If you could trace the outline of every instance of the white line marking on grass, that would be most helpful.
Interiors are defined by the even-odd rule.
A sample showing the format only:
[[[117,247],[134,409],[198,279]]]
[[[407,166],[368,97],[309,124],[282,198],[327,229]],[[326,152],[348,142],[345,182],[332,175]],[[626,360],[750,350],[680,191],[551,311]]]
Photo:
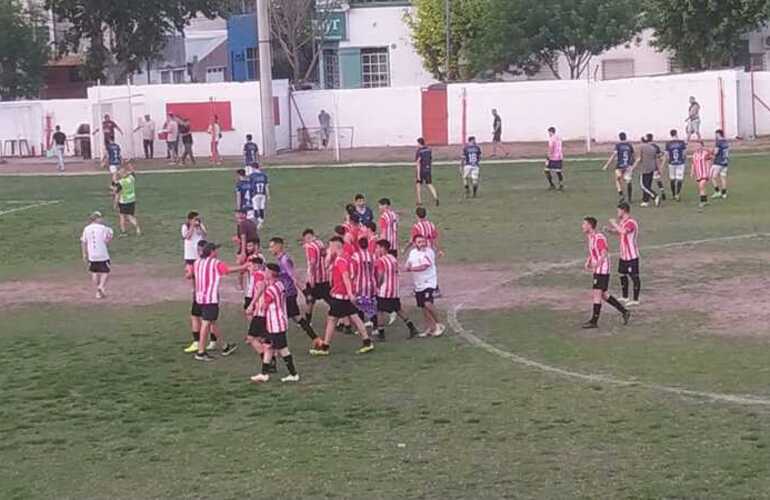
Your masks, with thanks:
[[[53,200],[51,201],[44,201],[31,204],[6,210],[0,211],[0,216],[6,215],[12,213],[28,210],[34,208],[56,204],[61,203],[61,200]]]
[[[479,338],[461,324],[458,318],[458,314],[464,304],[460,303],[450,309],[448,313],[448,322],[451,328],[462,338],[471,344],[501,358],[507,359],[517,364],[549,373],[562,377],[594,383],[624,387],[639,387],[654,391],[715,401],[744,405],[757,405],[770,406],[770,399],[749,395],[728,394],[694,390],[677,387],[647,383],[603,375],[577,372],[542,363],[496,347]],[[747,234],[676,242],[645,247],[644,250],[651,250],[671,248],[715,242],[737,240],[768,236],[767,232]],[[532,271],[522,274],[517,279],[557,269],[572,267],[583,262],[583,258],[572,261],[557,263]],[[505,280],[476,293],[486,293],[494,288],[511,281]]]

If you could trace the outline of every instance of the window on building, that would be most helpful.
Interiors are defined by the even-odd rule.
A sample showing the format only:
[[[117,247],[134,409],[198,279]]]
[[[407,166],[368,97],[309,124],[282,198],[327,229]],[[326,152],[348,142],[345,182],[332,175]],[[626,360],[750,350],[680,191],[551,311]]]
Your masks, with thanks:
[[[171,83],[171,72],[170,70],[160,71],[161,81],[162,84],[167,84]]]
[[[339,59],[337,50],[333,49],[326,49],[323,51],[324,71],[324,88],[331,89],[335,89],[340,88],[339,65]]]
[[[246,74],[247,80],[257,80],[259,75],[258,66],[258,48],[246,48]]]
[[[82,73],[81,75],[80,67],[70,67],[68,70],[69,81],[72,82],[82,82],[83,80]]]
[[[185,70],[183,69],[173,70],[173,82],[176,83],[184,83],[185,81]]]
[[[361,61],[362,87],[366,88],[381,87],[385,87],[390,85],[389,72],[389,56],[387,48],[370,48],[361,50]]]
[[[206,82],[221,82],[225,81],[224,75],[225,73],[225,67],[220,66],[218,67],[208,67],[206,70]]]

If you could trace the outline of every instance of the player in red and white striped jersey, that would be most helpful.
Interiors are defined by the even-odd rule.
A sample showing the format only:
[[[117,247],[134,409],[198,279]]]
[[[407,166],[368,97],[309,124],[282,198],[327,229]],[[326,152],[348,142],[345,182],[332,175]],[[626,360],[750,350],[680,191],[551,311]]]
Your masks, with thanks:
[[[402,309],[399,291],[399,265],[396,257],[391,254],[390,242],[386,239],[382,239],[377,242],[375,254],[376,258],[375,265],[375,272],[377,283],[377,309],[380,314],[378,321],[379,326],[377,336],[379,340],[385,340],[385,323],[381,313],[397,314],[405,323],[409,331],[409,339],[417,336],[419,332]]]
[[[306,276],[306,286],[304,291],[306,306],[306,319],[309,324],[312,320],[312,314],[315,302],[319,300],[324,300],[328,305],[330,287],[326,245],[317,237],[312,229],[308,228],[303,231],[302,235],[307,265]]]
[[[200,334],[202,323],[201,317],[202,313],[201,308],[196,299],[194,271],[193,268],[196,259],[190,259],[185,265],[185,277],[192,281],[192,304],[190,314],[191,329],[193,341],[188,347],[184,349],[184,353],[197,353],[200,338]],[[207,349],[212,350],[216,348],[216,342],[220,335],[218,324],[215,323],[211,325],[210,340]],[[208,243],[206,240],[199,240],[195,248],[198,257],[200,257],[203,249]]]
[[[705,146],[703,141],[696,141],[696,149],[692,156],[691,163],[691,175],[698,185],[699,193],[699,209],[705,207],[708,203],[708,197],[706,191],[711,175],[712,159],[712,154]]]
[[[637,221],[630,216],[630,205],[622,201],[618,206],[617,213],[618,219],[610,219],[609,232],[619,235],[620,243],[620,255],[618,271],[621,276],[622,300],[628,306],[638,305],[641,287],[639,262],[640,257],[638,241],[639,226]],[[633,299],[629,300],[629,275],[633,284]]]
[[[277,264],[269,263],[265,273],[266,287],[262,295],[262,300],[264,304],[266,329],[265,342],[268,346],[264,349],[262,362],[262,372],[250,378],[255,383],[267,382],[270,378],[269,374],[274,356],[280,355],[284,361],[289,372],[289,376],[282,378],[282,382],[299,382],[299,376],[294,365],[293,358],[288,348],[287,335],[289,320],[287,312],[286,289],[283,283],[279,277],[281,270]]]
[[[201,323],[200,338],[195,359],[201,361],[209,361],[213,359],[206,351],[209,334],[219,317],[219,290],[221,278],[229,273],[238,272],[247,268],[248,264],[237,266],[229,266],[218,259],[218,251],[219,245],[209,242],[202,248],[200,258],[196,260],[191,269],[191,273],[195,280],[195,299],[200,308],[201,316]],[[221,353],[224,357],[233,353],[237,348],[236,344],[224,343]],[[217,342],[221,344],[224,340],[220,334]]]
[[[386,198],[379,199],[380,218],[379,219],[379,238],[387,240],[390,245],[390,252],[394,257],[398,257],[398,247],[399,249],[398,235],[399,215],[392,209],[390,199]]]
[[[377,283],[375,275],[375,260],[374,253],[369,250],[369,241],[367,237],[362,237],[358,239],[359,247],[356,251],[350,258],[351,265],[353,290],[355,297],[354,303],[358,309],[360,315],[365,323],[372,322],[373,327],[377,327],[377,310],[375,300],[377,288]]]
[[[408,255],[409,250],[414,246],[415,238],[420,237],[426,238],[427,246],[435,252],[437,257],[443,257],[444,253],[440,246],[440,234],[437,228],[427,217],[427,210],[423,207],[418,207],[415,211],[417,219],[411,230],[410,237],[410,241],[404,250],[404,255]],[[441,297],[441,290],[437,283],[437,286],[433,293],[434,297]]]
[[[246,338],[246,343],[250,345],[261,361],[266,347],[264,340],[267,334],[266,323],[266,308],[264,300],[264,292],[267,286],[266,275],[267,272],[264,263],[264,257],[261,255],[250,257],[252,268],[249,272],[249,284],[251,288],[249,295],[251,302],[247,305],[246,314],[250,319],[249,326]],[[275,361],[273,360],[270,368],[270,372],[275,372]]]
[[[348,320],[358,330],[364,345],[359,349],[358,353],[367,353],[373,351],[373,346],[363,322],[359,316],[356,308],[352,301],[355,297],[351,275],[351,266],[350,259],[342,252],[343,242],[341,236],[335,236],[330,239],[328,247],[334,261],[331,267],[331,290],[329,303],[330,307],[327,319],[324,342],[318,346],[314,346],[310,351],[310,355],[328,355],[337,322],[344,319]]]
[[[583,325],[584,329],[597,328],[603,300],[621,312],[624,324],[628,324],[630,313],[621,303],[608,292],[610,276],[610,260],[606,236],[597,230],[597,220],[593,217],[584,217],[582,224],[582,230],[587,240],[588,255],[585,264],[585,270],[593,273],[593,288],[592,292],[593,304],[593,313],[591,319]]]

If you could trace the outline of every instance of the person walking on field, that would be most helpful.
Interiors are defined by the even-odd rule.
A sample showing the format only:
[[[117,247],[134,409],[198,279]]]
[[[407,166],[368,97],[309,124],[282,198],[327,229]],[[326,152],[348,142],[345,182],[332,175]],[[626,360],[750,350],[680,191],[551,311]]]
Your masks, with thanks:
[[[143,119],[134,130],[134,132],[141,131],[145,159],[152,159],[154,156],[154,143],[156,124],[151,118],[149,114],[145,114]]]
[[[82,259],[86,263],[91,274],[92,280],[96,288],[96,297],[100,299],[106,297],[106,287],[108,278],[111,268],[108,246],[113,237],[113,230],[105,225],[103,219],[101,212],[95,211],[89,217],[89,223],[84,229],[80,238]]]
[[[218,118],[218,115],[214,115],[212,121],[209,126],[207,131],[210,137],[210,163],[216,165],[220,165],[222,164],[218,148],[218,143],[222,137],[221,128]]]
[[[320,127],[321,139],[321,144],[324,149],[328,146],[331,129],[331,115],[321,108],[318,118]]]
[[[435,202],[436,206],[439,206],[439,196],[432,182],[432,151],[426,144],[425,139],[421,137],[417,139],[418,147],[415,153],[416,179],[416,202],[417,206],[422,206],[422,198],[421,187],[424,183],[426,185]]]
[[[141,236],[141,230],[135,215],[136,195],[135,185],[136,183],[135,173],[132,165],[129,163],[126,167],[120,170],[115,174],[112,186],[115,206],[118,210],[119,214],[120,228],[120,236],[127,236],[126,225],[127,221],[133,225],[137,236]]]
[[[549,185],[549,190],[556,190],[557,188],[553,181],[553,174],[555,173],[558,179],[558,190],[562,192],[564,188],[563,184],[564,180],[563,167],[563,148],[561,138],[558,136],[554,127],[548,128],[548,145],[547,158],[545,162],[545,168],[544,172]]]
[[[59,125],[56,125],[55,132],[52,137],[54,144],[54,150],[57,160],[57,168],[59,172],[64,172],[64,154],[66,149],[68,152],[68,146],[66,140],[66,136],[61,130]]]
[[[694,96],[690,96],[689,101],[688,117],[685,121],[686,125],[687,141],[688,143],[694,134],[697,141],[701,141],[700,124],[700,105]]]
[[[501,142],[502,130],[502,121],[500,116],[496,109],[492,109],[493,122],[492,129],[492,139],[493,149],[491,157],[496,157],[498,147],[504,152],[506,157],[510,156],[510,152],[505,150]]]

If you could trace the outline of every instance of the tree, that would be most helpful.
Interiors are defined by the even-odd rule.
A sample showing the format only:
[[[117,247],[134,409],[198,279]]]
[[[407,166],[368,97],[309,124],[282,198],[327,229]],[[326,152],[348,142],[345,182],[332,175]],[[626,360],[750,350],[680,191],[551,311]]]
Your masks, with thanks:
[[[123,75],[137,70],[142,63],[152,59],[153,55],[163,48],[167,36],[181,31],[197,13],[213,19],[222,9],[222,2],[206,0],[133,0],[127,1],[105,0],[46,0],[45,5],[57,18],[67,21],[69,26],[59,49],[61,52],[76,51],[86,42],[85,61],[82,71],[84,78],[91,80],[103,79],[105,68],[114,62],[122,67],[122,74],[116,79],[121,80]]]
[[[49,56],[48,41],[48,31],[39,12],[23,8],[19,0],[0,0],[0,99],[7,100],[36,96],[43,83],[44,68]]]
[[[653,43],[656,47],[674,51],[677,59],[683,68],[690,70],[702,70],[732,64],[735,56],[740,52],[742,35],[757,29],[768,19],[768,0],[646,0],[644,18],[645,24],[654,29],[655,35]]]
[[[405,16],[405,20],[410,28],[414,46],[421,58],[426,69],[438,80],[449,81],[469,77],[468,69],[473,66],[469,62],[469,46],[479,35],[483,27],[484,13],[488,11],[490,0],[450,0],[449,75],[447,71],[446,36],[447,32],[445,6],[445,0],[414,0],[412,11]]]
[[[558,68],[559,56],[564,57],[568,65],[571,79],[580,78],[585,70],[590,58],[618,45],[630,42],[640,30],[640,18],[636,0],[490,0],[490,5],[484,14],[483,31],[472,44],[474,67],[477,71],[487,69],[506,70],[510,68],[529,73],[541,66],[547,66],[557,78],[562,78]]]

